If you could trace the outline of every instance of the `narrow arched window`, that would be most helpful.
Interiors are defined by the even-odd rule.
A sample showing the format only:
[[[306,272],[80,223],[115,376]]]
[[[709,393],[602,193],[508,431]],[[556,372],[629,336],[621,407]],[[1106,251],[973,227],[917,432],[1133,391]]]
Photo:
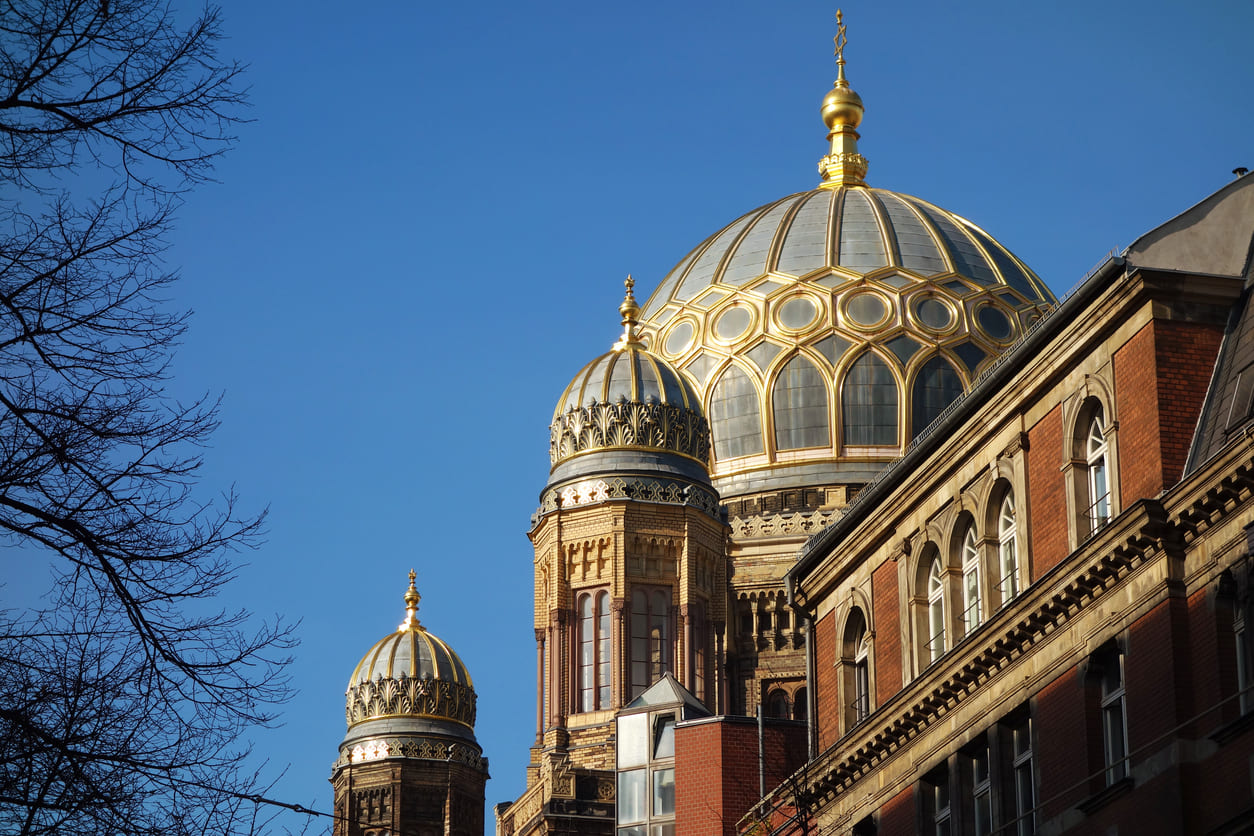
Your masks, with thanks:
[[[945,628],[944,573],[940,555],[935,555],[932,560],[928,573],[927,584],[927,622],[929,631],[927,661],[933,662],[939,659],[945,652]]]
[[[1097,408],[1093,413],[1088,426],[1085,444],[1089,505],[1087,513],[1090,534],[1095,532],[1106,524],[1110,517],[1110,493],[1108,483],[1108,446],[1101,409]]]
[[[1002,606],[1018,595],[1020,588],[1017,540],[1018,535],[1013,492],[1007,489],[1000,504],[998,518],[998,563],[1001,576],[998,586]]]
[[[978,542],[974,525],[968,523],[962,536],[961,543],[963,613],[962,617],[964,634],[968,634],[976,628],[982,620],[980,590],[981,585],[980,574],[980,558]]]
[[[729,367],[713,388],[710,406],[710,419],[715,457],[720,460],[761,453],[764,449],[761,408],[757,389],[744,371],[734,365]]]
[[[773,388],[772,399],[776,446],[779,450],[830,446],[829,404],[828,389],[824,377],[809,359],[799,353],[782,368]]]
[[[778,719],[788,719],[789,714],[788,707],[788,696],[783,690],[778,688],[771,691],[767,699],[765,712],[767,717]]]
[[[610,707],[612,696],[611,631],[609,595],[603,591],[596,594],[585,594],[580,596],[578,610],[578,682],[579,688],[578,711],[588,711]]]
[[[632,595],[631,630],[631,697],[637,696],[656,681],[664,673],[671,670],[672,639],[670,627],[670,590],[636,588]]]
[[[896,446],[898,442],[898,410],[899,396],[896,382],[887,364],[877,355],[867,352],[857,359],[848,371],[842,390],[842,422],[843,444],[853,446]]]
[[[859,607],[853,607],[848,615],[843,632],[840,658],[841,668],[841,684],[844,691],[843,697],[845,705],[842,720],[845,732],[870,716],[870,671],[869,634],[865,615]]]
[[[925,429],[954,401],[961,396],[963,390],[961,378],[947,359],[939,355],[929,360],[918,372],[913,385],[911,404],[911,438],[917,436]]]

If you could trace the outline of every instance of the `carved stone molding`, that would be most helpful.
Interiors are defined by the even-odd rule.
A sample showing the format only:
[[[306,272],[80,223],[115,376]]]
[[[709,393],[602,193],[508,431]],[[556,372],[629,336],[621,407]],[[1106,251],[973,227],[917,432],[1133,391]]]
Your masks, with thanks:
[[[609,477],[582,481],[565,486],[561,491],[547,491],[535,518],[538,523],[539,517],[557,510],[559,506],[564,509],[617,500],[637,500],[662,504],[691,505],[716,518],[720,515],[717,495],[709,489],[675,480],[634,477]]]
[[[382,677],[350,687],[346,694],[346,718],[349,726],[373,718],[401,715],[413,715],[448,719],[473,727],[476,715],[476,695],[472,689],[458,683],[442,680],[411,678],[402,673],[399,677],[389,678]]]
[[[484,772],[488,771],[488,761],[476,747],[466,744],[419,736],[404,735],[375,738],[357,743],[349,749],[342,749],[332,769],[340,769],[350,765],[357,766],[384,759],[402,759],[439,761],[443,762],[454,761]]]
[[[677,405],[651,401],[641,402],[622,401],[617,403],[598,403],[572,409],[557,417],[551,426],[550,460],[553,465],[576,454],[599,449],[636,447],[669,451],[689,457],[708,466],[710,443],[709,423],[697,412]]]
[[[835,510],[818,510],[808,513],[801,512],[786,514],[760,515],[742,518],[733,518],[730,523],[733,536],[739,539],[762,537],[797,535],[810,535],[827,526],[842,516],[843,512]]]

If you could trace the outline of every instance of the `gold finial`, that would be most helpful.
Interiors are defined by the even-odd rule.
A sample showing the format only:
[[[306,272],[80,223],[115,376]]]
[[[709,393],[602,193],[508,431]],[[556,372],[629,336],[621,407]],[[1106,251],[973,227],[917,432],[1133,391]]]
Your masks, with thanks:
[[[398,631],[406,631],[412,629],[422,629],[417,617],[417,610],[421,597],[416,588],[415,582],[416,574],[412,568],[409,572],[409,585],[404,597],[406,608],[406,618],[398,627]]]
[[[844,72],[845,60],[843,56],[843,52],[847,42],[846,27],[843,23],[843,12],[839,8],[836,13],[836,18],[838,25],[838,34],[834,39],[835,49],[834,54],[837,60],[838,72],[838,78],[834,85],[840,87],[849,87]]]
[[[821,110],[822,118],[829,129],[830,153],[820,160],[819,168],[823,181],[819,188],[837,188],[843,186],[863,186],[868,165],[867,160],[857,150],[858,128],[864,113],[863,103],[857,93],[851,89],[846,78],[844,51],[848,40],[842,10],[837,10],[838,34],[834,39],[838,78],[823,101]]]
[[[624,328],[623,336],[613,345],[613,350],[618,351],[630,346],[635,347],[643,346],[637,331],[638,321],[641,310],[633,296],[634,279],[629,274],[625,281],[625,299],[619,307]]]

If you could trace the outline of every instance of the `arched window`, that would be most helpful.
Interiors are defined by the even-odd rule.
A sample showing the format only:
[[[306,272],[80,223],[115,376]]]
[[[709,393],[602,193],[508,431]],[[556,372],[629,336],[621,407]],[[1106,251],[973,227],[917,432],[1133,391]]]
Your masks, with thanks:
[[[783,367],[774,385],[772,396],[776,448],[781,450],[830,446],[829,402],[827,385],[823,375],[805,356],[798,354]]]
[[[1017,540],[1018,534],[1013,491],[1006,489],[999,507],[997,527],[998,531],[998,566],[1001,577],[997,584],[1002,606],[1017,596],[1021,587]]]
[[[636,588],[632,595],[631,634],[631,698],[636,697],[671,668],[672,640],[670,626],[670,590]]]
[[[974,523],[967,522],[960,543],[962,574],[962,619],[964,635],[968,634],[980,624],[982,619],[981,604],[980,552]]]
[[[715,457],[720,460],[760,453],[764,450],[761,411],[757,389],[743,370],[733,365],[728,368],[713,389],[710,406],[710,419]]]
[[[610,707],[612,698],[611,629],[609,599],[608,592],[581,595],[579,601],[578,642],[579,646],[578,665],[579,698],[578,710],[583,712]]]
[[[874,353],[867,352],[857,359],[848,371],[842,390],[842,419],[843,444],[851,446],[896,446],[898,442],[898,391],[896,382],[887,364]]]
[[[1108,447],[1101,408],[1096,407],[1088,423],[1084,450],[1087,469],[1088,505],[1086,515],[1089,525],[1088,533],[1094,533],[1106,524],[1110,517],[1110,494],[1108,482]]]
[[[919,371],[913,383],[911,413],[911,437],[917,436],[925,429],[955,400],[962,394],[962,381],[950,362],[942,356],[938,355],[929,360]]]
[[[865,616],[860,608],[854,607],[850,612],[844,628],[841,657],[845,704],[844,721],[846,731],[866,719],[870,713],[870,670],[869,635]]]
[[[808,720],[808,693],[806,688],[802,687],[795,692],[793,702],[793,719],[798,720],[803,722]]]
[[[945,622],[945,575],[940,554],[935,554],[932,558],[927,577],[927,616],[928,638],[925,662],[929,663],[938,660],[946,651]]]
[[[767,698],[765,710],[766,717],[777,719],[788,719],[789,714],[788,707],[788,695],[781,689],[776,688],[771,691]]]

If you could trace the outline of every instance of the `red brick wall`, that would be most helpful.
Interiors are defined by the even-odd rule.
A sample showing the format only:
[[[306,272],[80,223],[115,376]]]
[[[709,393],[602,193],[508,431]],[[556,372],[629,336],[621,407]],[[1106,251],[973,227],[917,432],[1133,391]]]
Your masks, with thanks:
[[[758,743],[756,722],[739,718],[722,718],[677,728],[675,741],[676,767],[676,832],[690,836],[734,836],[737,823],[759,799]],[[764,746],[767,791],[774,789],[805,762],[807,756],[805,726],[797,723],[775,723],[767,721]]]
[[[1088,730],[1086,719],[1084,692],[1076,668],[1071,668],[1040,691],[1034,703],[1035,745],[1037,752],[1039,799],[1043,806],[1038,822],[1053,817],[1090,795],[1086,786],[1074,787],[1089,771]]]
[[[881,836],[913,836],[916,832],[916,807],[913,788],[909,787],[892,798],[880,809],[877,833]]]
[[[872,601],[875,637],[874,642],[875,693],[876,706],[884,704],[901,689],[903,684],[901,646],[902,628],[900,617],[897,565],[892,560],[887,560],[874,570],[872,577]]]
[[[1063,475],[1060,471],[1062,444],[1061,406],[1057,406],[1029,430],[1029,448],[1027,454],[1027,509],[1031,522],[1031,544],[1030,567],[1031,581],[1035,581],[1066,556],[1069,551],[1068,538],[1068,524]]]
[[[1163,483],[1166,488],[1174,485],[1181,477],[1188,451],[1222,340],[1223,330],[1220,326],[1170,321],[1155,322],[1155,346],[1159,403],[1159,418],[1163,441],[1162,448]]]
[[[1130,626],[1125,667],[1126,714],[1130,749],[1133,764],[1159,747],[1158,739],[1169,733],[1191,714],[1189,690],[1191,679],[1188,662],[1187,602],[1182,598],[1170,597],[1160,603]]]
[[[1163,488],[1163,466],[1160,440],[1154,338],[1154,325],[1150,322],[1114,353],[1115,396],[1118,407],[1119,498],[1116,507],[1126,507],[1141,498],[1156,496]]]
[[[841,716],[838,693],[838,663],[839,653],[835,611],[815,623],[815,690],[816,722],[818,733],[818,744],[821,751],[840,737]]]

